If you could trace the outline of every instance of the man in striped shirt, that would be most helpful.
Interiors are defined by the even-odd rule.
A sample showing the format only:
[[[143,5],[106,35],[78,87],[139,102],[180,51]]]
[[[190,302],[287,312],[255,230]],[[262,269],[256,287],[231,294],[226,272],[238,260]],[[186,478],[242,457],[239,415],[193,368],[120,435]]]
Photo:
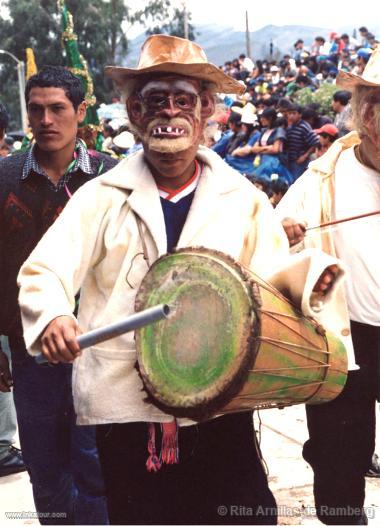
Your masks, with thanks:
[[[286,117],[288,125],[286,132],[286,148],[288,155],[288,167],[293,176],[294,180],[298,179],[306,169],[310,160],[310,156],[319,144],[319,140],[318,136],[307,122],[302,119],[302,107],[297,104],[291,104],[287,110]]]

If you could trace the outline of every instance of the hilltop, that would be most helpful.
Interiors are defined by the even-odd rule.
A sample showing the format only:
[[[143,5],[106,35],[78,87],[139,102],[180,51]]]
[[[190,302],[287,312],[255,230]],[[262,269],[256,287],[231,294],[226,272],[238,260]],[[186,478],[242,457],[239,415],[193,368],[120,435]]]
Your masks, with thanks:
[[[270,58],[270,42],[273,41],[273,59],[277,60],[287,53],[291,53],[294,43],[298,38],[302,38],[307,46],[311,44],[315,36],[320,35],[328,40],[329,33],[334,30],[341,34],[345,32],[352,36],[354,27],[325,28],[299,25],[290,25],[282,26],[268,25],[258,30],[250,33],[251,54],[254,59]],[[196,41],[205,51],[209,61],[217,65],[221,65],[227,60],[238,57],[240,53],[246,53],[246,37],[245,32],[236,30],[228,26],[221,26],[213,24],[195,25]],[[134,66],[137,62],[140,48],[147,35],[143,33],[129,41],[129,51],[125,60],[121,61],[124,66]],[[376,34],[380,34],[380,28],[371,28]]]

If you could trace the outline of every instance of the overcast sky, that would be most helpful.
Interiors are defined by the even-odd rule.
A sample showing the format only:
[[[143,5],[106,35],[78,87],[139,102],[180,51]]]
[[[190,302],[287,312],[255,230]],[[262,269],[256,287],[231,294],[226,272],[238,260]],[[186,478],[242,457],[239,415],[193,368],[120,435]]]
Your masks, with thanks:
[[[248,11],[249,23],[250,30],[254,31],[268,24],[281,25],[297,24],[324,27],[336,27],[348,25],[355,27],[365,25],[370,29],[377,17],[380,8],[378,0],[365,0],[365,9],[360,9],[359,4],[342,0],[320,0],[316,1],[298,0],[269,0],[265,1],[239,0],[187,0],[188,9],[192,14],[192,21],[198,23],[207,23],[214,22],[219,24],[230,25],[240,30],[245,30],[245,11]]]
[[[365,0],[365,9],[360,9],[357,3],[341,0],[255,0],[185,0],[189,11],[192,15],[192,22],[198,24],[205,24],[214,23],[220,25],[227,25],[239,30],[245,31],[245,12],[248,11],[249,25],[250,31],[254,31],[269,24],[278,25],[307,25],[331,29],[346,26],[358,27],[365,25],[370,30],[373,25],[380,27],[380,21],[377,23],[377,15],[380,9],[378,0]],[[145,0],[126,0],[129,6],[141,8]],[[171,0],[172,5],[181,5],[184,0]],[[134,37],[138,32],[142,32],[143,28],[133,28]]]

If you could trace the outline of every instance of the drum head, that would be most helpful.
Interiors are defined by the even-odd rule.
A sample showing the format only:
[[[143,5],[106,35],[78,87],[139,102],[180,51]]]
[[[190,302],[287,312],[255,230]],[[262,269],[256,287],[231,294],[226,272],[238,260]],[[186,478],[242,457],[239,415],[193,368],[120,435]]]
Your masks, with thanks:
[[[154,263],[142,283],[136,299],[136,311],[162,303],[168,304],[173,310],[168,319],[143,328],[136,331],[136,343],[139,369],[146,389],[156,405],[177,416],[187,416],[199,419],[217,411],[241,385],[244,380],[244,372],[253,360],[255,315],[252,293],[241,267],[225,256],[205,249],[184,249],[162,257]]]

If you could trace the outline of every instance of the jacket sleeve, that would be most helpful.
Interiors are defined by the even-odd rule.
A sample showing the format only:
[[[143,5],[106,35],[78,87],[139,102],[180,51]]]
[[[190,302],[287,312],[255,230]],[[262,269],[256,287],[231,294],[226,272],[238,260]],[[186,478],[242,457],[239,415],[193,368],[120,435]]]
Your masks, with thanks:
[[[268,279],[269,282],[279,290],[299,308],[305,316],[317,317],[326,304],[334,300],[334,298],[342,284],[346,271],[344,264],[336,258],[325,253],[317,249],[306,249],[301,252],[290,256],[287,260],[277,267]],[[322,297],[315,293],[313,289],[323,272],[331,265],[338,265],[338,272],[333,285],[326,295]]]
[[[309,196],[314,196],[314,200],[319,198],[315,194],[315,188],[313,194],[312,182],[313,174],[306,171],[303,175],[292,184],[278,204],[275,209],[275,214],[280,221],[287,217],[289,217],[297,221],[303,222],[307,222],[307,219],[310,215]]]
[[[272,284],[276,288],[301,310],[305,316],[316,316],[323,309],[325,304],[331,301],[340,286],[345,274],[345,267],[339,260],[317,249],[309,249],[296,254],[289,255],[289,247],[285,233],[277,216],[267,201],[263,199],[253,217],[254,221],[252,230],[254,241],[251,247],[252,258],[248,266],[255,273]],[[338,265],[339,272],[333,286],[327,295],[322,298],[314,293],[313,289],[322,273],[331,265]],[[296,190],[303,191],[302,187]]]
[[[61,214],[40,241],[21,268],[18,277],[18,284],[20,288],[19,301],[23,323],[25,344],[30,354],[37,354],[40,350],[39,337],[47,325],[56,317],[66,315],[74,317],[75,297],[81,286],[87,271],[101,250],[99,245],[100,231],[103,220],[105,197],[102,201],[97,199],[99,184],[94,180],[80,188],[70,200]]]

